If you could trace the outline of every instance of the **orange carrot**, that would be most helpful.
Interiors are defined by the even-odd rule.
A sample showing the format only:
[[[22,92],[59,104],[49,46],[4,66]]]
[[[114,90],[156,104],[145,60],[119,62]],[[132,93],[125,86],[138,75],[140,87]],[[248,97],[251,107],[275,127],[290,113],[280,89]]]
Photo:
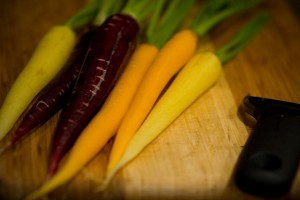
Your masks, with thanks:
[[[135,132],[139,127],[151,109],[161,92],[169,81],[194,54],[197,46],[197,35],[193,32],[189,30],[182,30],[174,35],[163,47],[155,59],[151,67],[146,73],[122,122],[118,131],[110,156],[108,171],[108,173],[120,159],[129,141]]]

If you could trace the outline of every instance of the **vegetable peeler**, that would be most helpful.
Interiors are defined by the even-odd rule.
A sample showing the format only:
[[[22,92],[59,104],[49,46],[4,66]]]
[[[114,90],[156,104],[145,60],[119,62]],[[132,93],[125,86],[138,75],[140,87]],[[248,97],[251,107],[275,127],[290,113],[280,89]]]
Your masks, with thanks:
[[[246,143],[238,159],[233,176],[233,179],[237,187],[242,191],[253,195],[265,197],[276,197],[286,195],[290,189],[297,171],[300,158],[300,104],[252,96],[248,95],[244,99],[241,105],[241,110],[247,114],[255,118],[256,122],[255,126]]]

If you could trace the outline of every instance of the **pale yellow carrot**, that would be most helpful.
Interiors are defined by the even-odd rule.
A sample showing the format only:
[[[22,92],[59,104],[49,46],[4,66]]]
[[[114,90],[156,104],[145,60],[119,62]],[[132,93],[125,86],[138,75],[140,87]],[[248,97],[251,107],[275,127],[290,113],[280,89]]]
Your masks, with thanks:
[[[108,164],[107,173],[110,173],[110,171],[120,159],[124,152],[128,143],[133,135],[142,123],[158,98],[160,94],[172,77],[185,65],[195,52],[197,45],[197,35],[193,32],[189,30],[183,30],[176,33],[162,48],[155,59],[152,65],[147,72],[140,85],[122,122],[118,131],[113,145]]]
[[[68,181],[78,173],[106,144],[111,137],[115,134],[120,123],[125,114],[142,78],[149,67],[152,63],[158,52],[158,48],[156,46],[148,44],[141,44],[135,51],[124,71],[102,108],[83,131],[72,148],[65,162],[55,175],[38,190],[29,196],[28,199],[35,199],[49,192]]]
[[[199,53],[192,58],[176,77],[170,86],[166,91],[161,98],[153,108],[146,119],[138,130],[131,139],[127,146],[125,151],[120,161],[111,169],[107,175],[105,180],[102,184],[99,189],[103,190],[118,171],[120,169],[126,164],[133,159],[167,127],[188,107],[202,94],[214,84],[220,75],[221,71],[221,63],[214,53]]]
[[[53,26],[42,39],[36,49],[29,61],[17,78],[10,89],[4,101],[0,110],[0,141],[8,133],[22,113],[37,94],[56,74],[63,66],[72,51],[76,41],[76,36],[73,30],[66,26]]]

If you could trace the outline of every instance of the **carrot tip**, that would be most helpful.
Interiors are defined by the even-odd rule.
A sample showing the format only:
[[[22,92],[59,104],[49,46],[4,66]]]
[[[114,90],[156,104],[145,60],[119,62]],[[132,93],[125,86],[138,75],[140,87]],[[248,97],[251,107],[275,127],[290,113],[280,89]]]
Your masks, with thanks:
[[[102,184],[104,180],[103,178],[97,178],[91,173],[86,169],[83,169],[82,172],[86,178],[92,181],[97,184]]]
[[[111,172],[109,172],[107,173],[105,178],[102,182],[95,190],[95,192],[102,192],[107,188],[111,181],[114,176],[119,168],[114,168],[116,169]]]
[[[96,186],[95,192],[103,192],[107,187],[109,183],[109,182],[107,179],[105,180],[97,187]]]

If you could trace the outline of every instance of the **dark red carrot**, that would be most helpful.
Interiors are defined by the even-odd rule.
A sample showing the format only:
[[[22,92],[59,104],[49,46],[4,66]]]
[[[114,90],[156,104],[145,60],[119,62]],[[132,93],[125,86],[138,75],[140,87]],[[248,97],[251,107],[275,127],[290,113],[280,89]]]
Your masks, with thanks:
[[[73,144],[80,133],[89,121],[100,108],[104,102],[112,88],[128,58],[131,54],[134,48],[137,34],[139,30],[139,26],[135,19],[126,14],[117,14],[110,17],[99,27],[95,30],[95,34],[86,56],[84,66],[84,71],[80,76],[76,85],[68,101],[67,106],[63,108],[53,139],[51,154],[49,165],[49,176],[51,176],[56,170],[60,161]]]
[[[17,128],[12,134],[12,136],[2,148],[1,147],[0,154],[13,146],[22,139],[30,133],[33,129],[37,128],[42,125],[58,112],[66,103],[67,96],[70,94],[75,84],[76,78],[78,77],[84,58],[86,52],[89,46],[89,43],[92,37],[92,30],[82,36],[80,40],[76,45],[70,57],[65,65],[61,71],[41,90],[26,109],[20,118],[22,118]]]
[[[25,112],[21,122],[10,140],[6,145],[6,149],[7,148],[14,145],[22,138],[28,133],[35,128],[43,124],[48,120],[62,108],[66,103],[67,96],[70,94],[81,69],[81,66],[84,61],[84,57],[87,50],[88,50],[90,41],[94,32],[90,31],[83,35],[80,40],[75,47],[71,56],[61,72],[53,79],[46,86],[35,98],[32,103]]]

